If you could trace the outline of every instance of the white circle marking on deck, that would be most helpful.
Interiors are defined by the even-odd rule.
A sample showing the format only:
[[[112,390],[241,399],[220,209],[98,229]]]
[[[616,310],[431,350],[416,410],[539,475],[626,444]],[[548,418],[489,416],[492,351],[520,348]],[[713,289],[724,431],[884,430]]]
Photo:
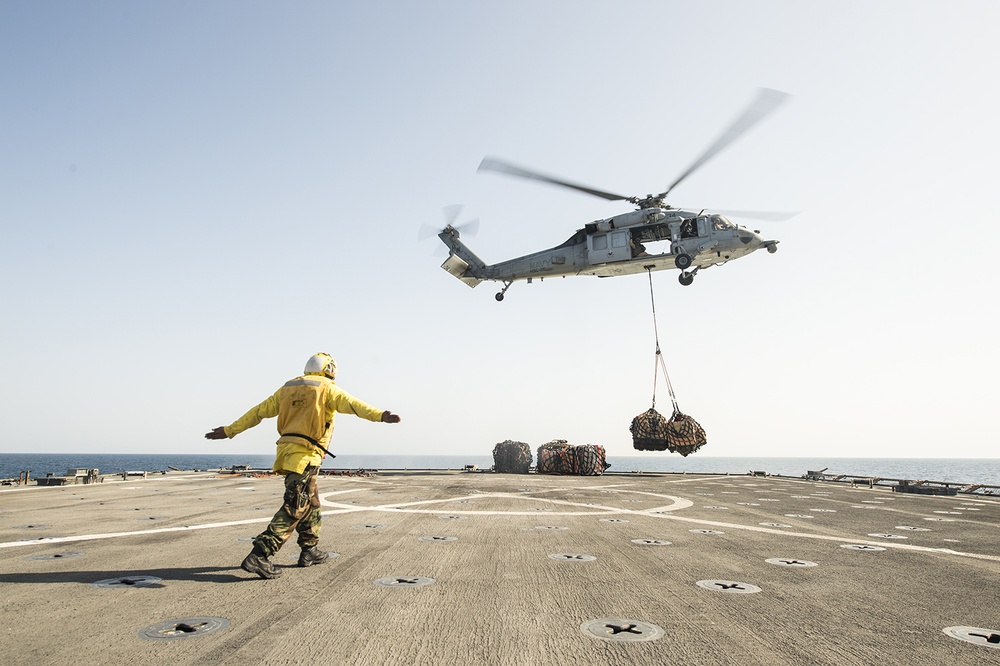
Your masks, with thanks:
[[[519,493],[474,493],[474,498],[504,498],[583,510],[549,512],[546,516],[630,515],[681,521],[708,527],[765,533],[805,539],[870,545],[892,549],[945,554],[983,560],[1000,561],[1000,556],[958,551],[950,549],[874,541],[861,541],[823,534],[792,532],[766,527],[692,518],[677,515],[676,511],[694,506],[692,500],[665,494],[623,489],[616,494],[639,495],[669,500],[670,504],[640,510],[527,496]],[[367,511],[377,511],[389,513],[416,513],[477,516],[506,515],[539,516],[537,511],[452,511],[423,508],[427,505],[454,502],[455,498],[409,503],[396,503],[374,506],[337,504],[328,499],[334,496],[372,490],[371,486],[381,487],[392,486],[391,482],[380,480],[360,480],[368,486],[324,493],[320,496],[322,505],[334,508],[321,512],[326,515]],[[0,548],[28,546],[208,529],[263,523],[269,523],[269,517],[251,519],[120,532],[55,537],[0,543]],[[557,488],[541,487],[524,491],[533,493],[551,492]],[[576,490],[600,490],[611,485],[582,487]],[[858,508],[876,508],[870,506]]]
[[[671,501],[671,504],[640,510],[589,503],[526,496],[522,494],[500,493],[483,493],[472,496],[476,499],[511,499],[521,503],[538,503],[546,506],[540,507],[531,507],[520,510],[454,510],[431,508],[435,505],[454,503],[455,498],[448,498],[410,502],[402,502],[380,505],[349,505],[329,501],[328,497],[335,493],[325,493],[320,495],[321,506],[333,508],[333,511],[324,511],[323,514],[365,511],[374,511],[390,513],[407,513],[479,516],[516,515],[534,516],[541,509],[554,516],[576,516],[622,514],[639,515],[681,510],[693,506],[693,501],[684,498],[662,494],[634,491],[615,491],[620,494],[629,493],[647,495]],[[532,492],[542,492],[548,489],[539,489]]]

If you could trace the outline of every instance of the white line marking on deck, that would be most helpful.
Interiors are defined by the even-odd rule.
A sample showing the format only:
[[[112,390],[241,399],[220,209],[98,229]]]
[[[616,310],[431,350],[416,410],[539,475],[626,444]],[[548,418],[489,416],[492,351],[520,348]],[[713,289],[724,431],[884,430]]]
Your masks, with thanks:
[[[644,495],[669,500],[671,504],[642,510],[638,510],[588,503],[532,497],[523,493],[483,493],[440,499],[366,506],[341,504],[329,501],[328,498],[372,489],[369,487],[359,487],[320,494],[321,505],[334,508],[321,512],[322,516],[373,511],[388,513],[413,513],[488,516],[509,515],[539,516],[538,511],[495,511],[445,510],[425,508],[413,508],[453,502],[463,499],[507,499],[581,509],[576,511],[556,511],[545,514],[549,516],[576,516],[620,514],[681,521],[698,525],[842,543],[853,543],[875,545],[891,549],[943,554],[1000,562],[1000,556],[964,552],[947,549],[807,533],[792,532],[760,526],[739,524],[678,516],[673,512],[693,506],[693,501],[675,496],[643,491],[621,490],[614,493]],[[55,537],[0,543],[0,548],[8,548],[46,544],[61,543],[219,528],[270,522],[270,517],[122,532]],[[629,484],[618,484],[577,488],[539,488],[531,493],[551,492],[555,490],[596,490],[620,488]],[[363,480],[366,484],[392,486],[392,482]]]

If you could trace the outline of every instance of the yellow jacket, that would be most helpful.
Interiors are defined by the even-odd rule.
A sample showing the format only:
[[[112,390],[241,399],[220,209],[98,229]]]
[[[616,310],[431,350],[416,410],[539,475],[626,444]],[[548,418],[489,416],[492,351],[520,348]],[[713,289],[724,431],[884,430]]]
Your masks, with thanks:
[[[336,413],[353,414],[370,421],[381,421],[383,411],[365,403],[341,389],[329,378],[321,374],[310,373],[289,381],[269,397],[224,429],[229,438],[257,425],[265,418],[278,417],[279,438],[277,442],[277,453],[273,467],[274,471],[283,474],[291,472],[302,473],[307,466],[320,466],[324,453],[306,439],[293,433],[314,438],[328,450]],[[314,392],[318,405],[302,405],[302,400],[292,400],[292,394],[299,398],[304,387]],[[322,415],[310,413],[310,407],[322,409]]]

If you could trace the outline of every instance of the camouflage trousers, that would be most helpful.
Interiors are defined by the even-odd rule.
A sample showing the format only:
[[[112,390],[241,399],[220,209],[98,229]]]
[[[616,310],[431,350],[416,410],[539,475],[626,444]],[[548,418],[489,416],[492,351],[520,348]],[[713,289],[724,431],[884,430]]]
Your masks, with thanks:
[[[266,530],[254,538],[254,544],[268,557],[277,552],[290,537],[294,531],[298,531],[298,544],[303,550],[316,546],[319,540],[321,517],[316,475],[319,467],[308,467],[302,474],[288,472],[285,476],[285,491],[282,506],[273,517]]]

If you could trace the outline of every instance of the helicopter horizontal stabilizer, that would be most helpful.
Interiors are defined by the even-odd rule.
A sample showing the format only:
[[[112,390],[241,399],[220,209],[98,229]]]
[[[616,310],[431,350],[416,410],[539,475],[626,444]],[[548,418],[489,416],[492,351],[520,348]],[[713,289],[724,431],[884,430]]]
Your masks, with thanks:
[[[457,278],[469,286],[473,288],[482,282],[480,278],[465,276],[469,268],[469,264],[455,254],[450,254],[448,258],[442,263],[441,267],[449,273]]]

